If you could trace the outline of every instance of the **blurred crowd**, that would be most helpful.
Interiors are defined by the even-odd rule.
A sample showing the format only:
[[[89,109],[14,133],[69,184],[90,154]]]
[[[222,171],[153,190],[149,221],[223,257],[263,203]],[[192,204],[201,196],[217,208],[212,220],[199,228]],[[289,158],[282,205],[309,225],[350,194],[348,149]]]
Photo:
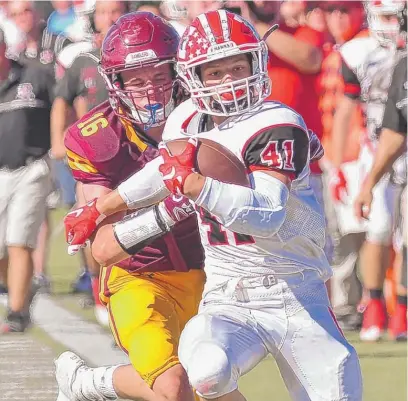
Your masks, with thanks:
[[[297,0],[275,1],[105,1],[85,0],[80,1],[0,1],[0,71],[6,63],[12,71],[15,65],[34,65],[33,79],[36,85],[45,80],[39,91],[48,93],[42,100],[47,110],[43,121],[37,112],[35,128],[28,133],[34,137],[21,160],[17,162],[18,152],[9,151],[18,139],[16,135],[8,139],[0,127],[0,146],[13,160],[5,165],[8,170],[28,174],[27,168],[33,169],[38,156],[46,156],[46,165],[41,173],[48,178],[40,183],[42,196],[35,207],[36,216],[25,231],[20,228],[27,226],[18,218],[0,233],[0,280],[3,284],[1,291],[9,291],[10,309],[22,311],[30,302],[22,294],[31,287],[31,271],[37,289],[50,292],[52,279],[47,273],[47,246],[50,232],[48,219],[49,211],[60,206],[71,208],[76,202],[83,202],[80,188],[76,186],[65,160],[64,133],[67,127],[108,97],[105,83],[98,71],[99,48],[107,31],[120,16],[130,11],[148,11],[166,18],[182,34],[186,25],[202,12],[223,7],[242,16],[252,23],[262,38],[274,22],[280,26],[266,41],[269,51],[268,71],[272,82],[271,100],[285,103],[302,115],[308,127],[316,133],[324,145],[325,157],[312,165],[311,183],[325,205],[327,220],[327,253],[334,269],[334,276],[329,284],[334,312],[343,330],[365,330],[362,339],[376,340],[385,328],[387,317],[398,314],[398,305],[405,304],[394,333],[406,332],[406,290],[399,276],[406,267],[402,262],[404,250],[397,218],[386,219],[387,227],[379,234],[381,223],[374,222],[374,229],[367,221],[356,219],[352,206],[362,184],[360,175],[362,151],[366,145],[369,119],[356,91],[353,99],[350,95],[355,89],[351,82],[347,82],[342,64],[349,62],[341,51],[353,39],[371,37],[382,41],[367,15],[367,8],[362,1],[309,1]],[[98,288],[97,280],[92,280],[92,273],[98,268],[86,250],[81,253],[82,268],[71,290],[89,295],[88,303],[93,304]],[[406,173],[403,171],[392,180],[392,217],[399,214]],[[25,102],[34,102],[33,86],[19,85],[13,98]],[[10,102],[5,93],[7,88],[0,81],[0,126],[4,109]],[[366,51],[363,43],[349,51],[352,60]],[[106,324],[106,313],[96,300],[96,313],[101,323]],[[26,281],[13,286],[13,275],[25,271]],[[392,71],[391,66],[379,72],[390,85]],[[14,191],[22,191],[29,198],[28,186],[24,184],[20,189],[15,186]],[[15,210],[18,215],[25,205],[23,198]],[[0,182],[3,186],[1,171],[5,163],[0,163]],[[405,50],[405,42],[401,47],[401,55]],[[79,166],[82,160],[74,160]]]

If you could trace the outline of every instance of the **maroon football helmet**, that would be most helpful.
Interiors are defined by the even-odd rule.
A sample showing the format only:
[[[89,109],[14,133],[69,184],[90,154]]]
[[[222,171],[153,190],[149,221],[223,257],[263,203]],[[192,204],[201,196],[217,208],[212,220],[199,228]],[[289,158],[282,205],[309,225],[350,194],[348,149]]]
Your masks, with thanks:
[[[182,101],[182,91],[173,68],[180,38],[176,30],[162,18],[149,12],[134,12],[126,14],[119,18],[109,30],[103,42],[101,53],[100,71],[106,82],[111,105],[115,113],[137,124],[142,124],[145,130],[164,124],[169,114]],[[128,90],[124,88],[121,72],[138,69],[147,66],[153,68],[169,62],[174,76],[172,82],[162,85],[155,85],[148,90],[144,89],[136,89]],[[138,99],[147,99],[146,104],[138,107],[134,101]]]

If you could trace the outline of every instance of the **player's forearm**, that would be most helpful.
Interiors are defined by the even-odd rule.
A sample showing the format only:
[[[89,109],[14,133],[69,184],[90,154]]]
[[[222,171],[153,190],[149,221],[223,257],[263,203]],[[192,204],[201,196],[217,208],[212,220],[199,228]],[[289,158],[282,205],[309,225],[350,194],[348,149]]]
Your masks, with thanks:
[[[164,199],[170,194],[165,185],[158,169],[163,160],[161,157],[158,157],[146,164],[144,168],[131,176],[117,187],[117,189],[107,196],[98,199],[96,206],[99,212],[103,214],[108,215],[128,209],[141,209],[158,203]]]
[[[293,66],[301,72],[308,74],[312,74],[320,71],[322,60],[322,54],[320,50],[314,46],[310,44],[297,39],[291,35],[277,29],[266,42],[270,51],[280,58]],[[256,28],[260,35],[262,37],[266,31],[270,28],[267,24],[261,23],[257,23]]]
[[[405,136],[388,129],[383,129],[379,141],[376,151],[373,165],[366,179],[366,185],[372,189],[391,168],[396,159],[406,151],[406,138]]]
[[[136,214],[131,215],[114,225],[113,232],[117,242],[127,255],[132,255],[137,253],[156,239],[161,237],[170,231],[173,226],[182,221],[195,214],[195,210],[192,204],[184,197],[176,200],[171,197],[167,197],[164,201],[150,208],[146,208]],[[120,261],[124,259],[118,260],[118,257],[125,258],[122,252],[118,252],[117,247],[114,247],[114,255],[108,255],[108,263]],[[106,251],[102,252],[106,255]]]
[[[121,196],[117,189],[108,194],[98,198],[96,204],[96,208],[102,215],[109,216],[118,212],[123,211],[127,211],[128,207],[126,203]]]
[[[332,163],[335,168],[339,168],[343,162],[346,146],[348,130],[350,129],[350,124],[352,116],[356,106],[356,100],[351,99],[345,96],[343,96],[338,105],[335,113],[333,122],[332,141],[332,147],[335,151],[333,153],[333,158]]]
[[[85,184],[78,182],[77,185],[77,206],[82,206],[96,198],[97,198],[96,207],[98,211],[106,216],[110,216],[118,212],[125,211],[127,210],[127,208],[120,196],[117,192],[103,186],[95,184]]]
[[[249,235],[257,237],[269,237],[275,234],[284,222],[286,215],[285,207],[289,194],[288,188],[279,180],[261,172],[256,172],[253,174],[255,185],[255,189],[248,188],[236,185],[224,183],[208,178],[206,179],[204,187],[200,195],[195,202],[197,205],[202,207],[217,217],[224,226],[235,232]]]

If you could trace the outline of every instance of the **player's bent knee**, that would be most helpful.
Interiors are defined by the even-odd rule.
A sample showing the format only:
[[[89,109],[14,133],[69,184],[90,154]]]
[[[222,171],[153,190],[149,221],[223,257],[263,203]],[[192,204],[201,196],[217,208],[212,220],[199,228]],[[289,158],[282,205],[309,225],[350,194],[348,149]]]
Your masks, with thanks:
[[[215,344],[203,342],[196,347],[194,351],[194,355],[190,358],[185,367],[191,384],[202,397],[211,399],[219,397],[233,391],[237,386],[232,377],[232,367],[227,354],[221,347]]]

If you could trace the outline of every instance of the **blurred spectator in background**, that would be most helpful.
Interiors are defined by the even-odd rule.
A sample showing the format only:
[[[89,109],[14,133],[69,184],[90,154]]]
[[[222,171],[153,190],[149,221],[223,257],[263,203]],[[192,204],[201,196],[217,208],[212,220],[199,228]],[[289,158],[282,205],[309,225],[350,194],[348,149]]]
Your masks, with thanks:
[[[48,29],[44,21],[42,21],[33,1],[14,1],[7,4],[7,14],[9,18],[25,36],[21,48],[20,53],[11,57],[18,59],[19,63],[27,65],[32,64],[46,70],[49,75],[50,85],[54,84],[55,74],[55,60],[58,53],[65,46],[71,42],[65,37],[53,35]],[[36,283],[44,291],[49,291],[50,286],[50,282],[46,274],[46,269],[47,247],[50,228],[48,222],[48,213],[40,229],[37,248],[33,255],[34,265],[34,274]]]
[[[185,27],[188,25],[200,14],[210,10],[216,10],[225,5],[225,2],[220,0],[197,1],[181,0],[165,0],[161,7],[163,15],[165,16],[178,32],[180,36],[184,33]]]
[[[309,74],[319,73],[323,54],[321,49],[325,35],[305,25],[298,25],[294,27],[287,26],[282,19],[280,13],[280,2],[271,1],[255,1],[247,3],[243,2],[241,6],[243,18],[249,18],[262,38],[272,24],[279,23],[279,28],[266,40],[270,53],[268,72],[273,83],[270,99],[283,102],[301,114],[300,106],[303,102],[303,82]],[[314,96],[309,90],[307,96]],[[290,3],[287,7],[293,7],[294,3]],[[296,13],[299,5],[295,4]],[[308,117],[303,113],[303,117]]]
[[[53,35],[47,28],[46,24],[41,21],[32,1],[13,1],[8,3],[7,9],[8,17],[26,36],[23,48],[18,57],[19,62],[24,64],[35,63],[41,66],[46,66],[52,81],[54,78],[54,65],[56,54],[69,42],[65,37]]]
[[[161,2],[153,1],[141,1],[139,2],[138,2],[132,6],[132,4],[129,8],[129,11],[150,12],[154,14],[159,16],[163,16],[162,13],[160,5],[161,5]]]
[[[286,26],[294,28],[304,24],[306,1],[304,0],[286,0],[281,3],[280,12],[281,16]]]
[[[86,203],[83,193],[81,185],[78,185],[75,192],[75,183],[70,170],[65,163],[66,149],[64,145],[64,134],[66,129],[73,121],[69,119],[69,111],[75,108],[75,118],[79,119],[90,110],[107,99],[108,95],[104,81],[98,70],[100,47],[104,37],[112,25],[122,15],[127,12],[128,3],[123,1],[97,1],[93,21],[95,32],[92,48],[88,53],[81,53],[58,81],[55,91],[56,98],[52,108],[51,120],[52,154],[62,190],[65,195],[64,203],[71,208],[76,201],[78,206]],[[99,266],[92,257],[89,249],[81,250],[81,257],[83,270],[73,288],[75,292],[87,292],[87,289],[93,290],[93,298],[96,304],[95,311],[99,321],[105,325],[107,324],[106,308],[99,302]],[[93,277],[91,286],[91,276]]]
[[[7,9],[8,1],[0,1],[0,28],[3,32],[5,37],[5,42],[7,46],[7,53],[16,55],[22,51],[24,45],[25,35],[16,25],[16,24],[9,19],[7,15]]]
[[[326,2],[318,1],[307,1],[305,6],[304,15],[304,24],[317,31],[325,34],[324,43],[325,45],[332,41],[331,35],[329,33],[326,19],[324,6]]]
[[[41,20],[46,21],[47,21],[49,17],[54,10],[52,3],[53,2],[48,0],[40,1],[36,1],[34,0],[36,10]]]
[[[52,143],[52,150],[54,158],[61,159],[65,157],[64,136],[64,132],[68,125],[67,120],[67,111],[75,105],[76,117],[78,119],[91,109],[102,102],[107,99],[107,93],[103,79],[98,71],[98,64],[101,44],[105,35],[114,22],[124,13],[127,11],[127,4],[123,1],[100,1],[96,3],[95,12],[93,16],[93,23],[96,31],[93,38],[92,49],[88,52],[81,52],[74,60],[71,66],[64,71],[59,77],[58,83],[56,87],[56,98],[53,106],[52,119]],[[67,48],[67,51],[72,50]]]
[[[73,9],[75,14],[75,18],[73,23],[68,26],[65,30],[64,35],[74,42],[87,41],[92,41],[93,31],[94,31],[93,20],[92,15],[95,9],[96,0],[73,0]]]
[[[50,113],[53,94],[53,83],[47,71],[34,64],[22,65],[5,57],[6,48],[2,32],[0,38],[0,188],[0,270],[7,271],[7,280],[9,297],[7,317],[0,327],[0,333],[23,332],[29,323],[30,290],[33,273],[33,264],[32,253],[36,246],[38,232],[46,214],[46,199],[50,191],[50,172],[47,155],[50,144]]]
[[[47,26],[50,33],[56,35],[64,34],[70,26],[75,22],[76,16],[74,9],[71,1],[55,0],[57,1],[52,1],[52,3],[54,10],[49,17],[47,22]]]
[[[399,61],[394,73],[393,78],[389,92],[382,125],[382,130],[374,159],[373,165],[366,178],[355,202],[355,211],[358,218],[368,218],[373,200],[373,192],[375,187],[385,174],[391,172],[394,163],[399,157],[407,152],[407,89],[408,85],[407,78],[407,58],[406,56]],[[401,199],[400,210],[401,208],[401,224],[403,251],[403,257],[401,258],[400,271],[397,283],[399,288],[395,316],[391,321],[390,330],[392,337],[398,340],[407,339],[407,251],[406,201],[406,184]]]
[[[336,151],[332,141],[333,117],[339,102],[342,98],[344,93],[344,83],[341,73],[342,60],[339,50],[343,44],[355,37],[363,37],[368,36],[368,31],[363,28],[365,17],[362,1],[333,1],[329,2],[321,1],[320,6],[324,12],[328,30],[334,42],[326,42],[324,49],[324,58],[318,83],[319,105],[318,109],[321,116],[322,126],[322,142],[325,150],[325,154],[322,165],[327,172],[332,166],[333,156]],[[354,220],[349,216],[353,213],[348,205],[337,204],[334,209],[333,200],[329,195],[327,178],[325,183],[325,207],[328,224],[328,231],[334,247],[332,265],[334,274],[331,280],[331,298],[333,309],[340,325],[345,330],[358,330],[361,325],[361,316],[357,310],[362,294],[361,284],[357,276],[357,262],[360,248],[365,235],[363,226],[357,224],[351,225],[346,223]],[[355,174],[360,147],[360,143],[364,128],[363,116],[361,107],[357,106],[345,130],[347,134],[347,146],[345,150],[343,167],[345,171]]]
[[[356,38],[346,43],[340,50],[342,57],[342,73],[345,84],[344,95],[337,105],[333,123],[333,146],[336,151],[333,155],[333,168],[331,172],[331,189],[334,202],[348,203],[352,211],[350,200],[355,199],[358,189],[372,165],[378,134],[380,129],[392,73],[395,65],[405,52],[406,43],[399,43],[399,36],[402,13],[404,2],[385,0],[365,3],[370,36],[363,38]],[[367,341],[376,341],[383,335],[387,322],[387,315],[383,295],[385,272],[389,262],[389,252],[392,239],[394,210],[390,205],[394,203],[392,199],[399,189],[389,183],[387,176],[375,186],[372,209],[366,225],[366,238],[361,250],[361,264],[364,286],[369,292],[369,299],[364,314],[362,328],[360,334],[361,339]],[[347,178],[342,169],[344,151],[347,146],[346,140],[352,116],[358,103],[363,104],[365,115],[366,136],[359,155],[359,170]],[[400,44],[403,48],[399,49]]]

